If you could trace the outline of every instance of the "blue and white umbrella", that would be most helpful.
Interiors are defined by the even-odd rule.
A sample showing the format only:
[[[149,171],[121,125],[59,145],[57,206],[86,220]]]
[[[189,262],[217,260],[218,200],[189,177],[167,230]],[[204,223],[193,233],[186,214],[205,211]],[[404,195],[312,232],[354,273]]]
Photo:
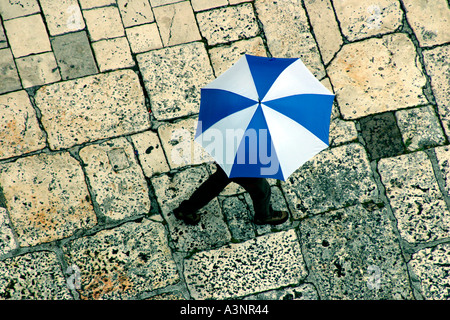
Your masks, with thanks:
[[[334,96],[327,88],[323,86],[305,66],[301,60],[296,58],[272,58],[244,55],[229,69],[210,83],[201,89],[201,99],[198,123],[195,139],[223,169],[229,177],[261,177],[285,180],[299,167],[329,145],[329,129],[331,112]]]

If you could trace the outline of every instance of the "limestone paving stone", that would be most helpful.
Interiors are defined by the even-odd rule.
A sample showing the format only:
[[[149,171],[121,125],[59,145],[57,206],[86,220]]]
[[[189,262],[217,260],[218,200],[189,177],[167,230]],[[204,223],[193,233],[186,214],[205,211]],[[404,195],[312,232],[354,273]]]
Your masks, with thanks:
[[[196,15],[201,34],[205,37],[210,46],[253,37],[256,36],[259,30],[253,8],[250,4],[244,4],[239,6],[227,7],[215,9],[199,13]]]
[[[396,116],[406,147],[409,151],[413,151],[421,149],[440,145],[444,144],[446,140],[438,118],[435,113],[433,106],[428,105],[423,107],[397,111]]]
[[[450,82],[450,62],[447,60],[450,55],[450,45],[438,47],[433,49],[424,51],[423,53],[426,70],[431,79],[430,81],[432,89],[438,108],[439,115],[444,126],[444,129],[447,135],[450,136],[450,108],[448,107],[450,104],[450,86],[448,85]]]
[[[145,87],[150,98],[152,112],[157,120],[165,120],[198,113],[200,100],[200,88],[204,86],[215,78],[213,73],[207,53],[204,44],[200,42],[193,43],[155,50],[148,52],[136,55],[138,64],[143,78]],[[190,59],[193,55],[197,59]]]
[[[417,38],[421,46],[431,46],[445,43],[450,41],[450,31],[448,27],[450,23],[450,9],[448,1],[444,0],[436,0],[432,2],[424,0],[405,0],[403,2],[405,6],[407,19]]]
[[[427,300],[449,300],[450,296],[449,297],[448,287],[450,283],[448,276],[450,263],[450,248],[449,244],[440,244],[435,247],[423,249],[412,255],[412,259],[409,261],[409,265],[415,277],[415,280],[418,282],[420,291],[423,297]]]
[[[279,290],[273,290],[245,297],[243,300],[319,300],[319,297],[315,288],[312,284],[306,283],[297,287],[291,288],[287,288]]]
[[[85,25],[81,11],[79,6],[77,0],[61,0],[57,1],[47,0],[39,0],[45,17],[46,23],[49,33],[53,36],[69,32],[78,31],[84,29]]]
[[[343,120],[339,118],[333,118],[330,123],[329,140],[330,146],[337,146],[349,142],[353,142],[358,139],[358,135],[355,123],[353,121],[349,121]]]
[[[447,238],[450,230],[450,213],[447,207],[436,180],[431,163],[427,156],[423,151],[413,153],[404,155],[380,160],[378,164],[378,169],[394,214],[398,222],[398,229],[402,238],[411,243],[424,242]]]
[[[375,206],[367,207],[358,204],[356,205],[329,212],[303,220],[300,225],[300,235],[305,259],[310,273],[314,274],[316,280],[315,284],[321,299],[348,299],[352,300],[365,299],[413,299],[406,266],[403,259],[401,250],[391,222],[388,217],[387,209]]]
[[[82,299],[138,299],[143,293],[161,288],[176,283],[180,280],[174,260],[167,242],[164,226],[158,222],[144,219],[140,222],[129,222],[113,229],[100,231],[94,235],[77,239],[66,244],[63,248],[64,255],[69,265],[74,265],[79,268],[81,276],[81,285],[78,291]]]
[[[159,49],[163,47],[157,26],[155,23],[151,23],[128,28],[126,30],[127,37],[130,44],[131,49],[133,53],[139,53],[156,49]]]
[[[224,6],[228,5],[228,0],[191,0],[191,1],[194,11],[201,11],[210,9],[222,6]]]
[[[61,74],[63,80],[71,79],[99,73],[97,67],[87,35],[85,31],[80,31],[54,37],[51,40],[52,45],[56,60],[58,64]]]
[[[2,79],[0,83],[0,93],[3,93],[16,90],[21,89],[21,83],[18,74],[11,51],[8,47],[4,49],[0,49],[0,75]]]
[[[19,1],[11,0],[0,1],[0,14],[3,20],[7,20],[40,12],[39,4],[38,4],[37,0],[23,0]]]
[[[97,7],[101,7],[113,5],[116,5],[116,0],[79,0],[80,4],[82,9],[89,9]]]
[[[119,220],[136,215],[147,214],[150,210],[150,200],[148,194],[148,187],[141,168],[135,159],[134,150],[129,142],[124,138],[119,138],[102,143],[98,145],[94,144],[86,147],[80,150],[79,155],[83,161],[86,174],[92,189],[95,202],[99,205],[102,215],[110,219]]]
[[[7,38],[4,31],[3,25],[0,24],[0,49],[2,49],[8,47]]]
[[[86,21],[87,27],[89,31],[90,37],[92,41],[97,41],[99,40],[120,37],[125,35],[124,26],[123,28],[121,17],[117,7],[113,6],[107,6],[105,7],[101,7],[88,10],[83,10],[83,15]]]
[[[15,58],[26,56],[30,54],[51,51],[51,47],[45,25],[40,14],[35,14],[29,16],[17,18],[15,19],[4,21],[4,25],[13,54]]]
[[[263,25],[263,31],[266,37],[268,48],[272,56],[283,58],[300,58],[314,75],[320,79],[325,76],[325,72],[316,43],[309,27],[308,19],[301,0],[283,0],[279,1],[265,0],[259,0],[254,2],[257,14],[259,19]]]
[[[44,53],[33,55],[16,59],[16,62],[20,77],[21,77],[23,87],[26,88],[55,82],[61,80],[61,78],[55,57],[52,51]]]
[[[43,153],[36,155],[22,158],[12,163],[8,163],[0,165],[0,183],[13,226],[17,234],[20,247],[31,246],[64,238],[71,236],[78,229],[88,229],[94,226],[97,221],[91,202],[80,164],[67,153],[48,154]]]
[[[190,118],[183,120],[174,123],[167,123],[158,127],[158,134],[170,167],[172,169],[183,167],[187,165],[192,165],[205,163],[213,160],[200,144],[194,141],[194,138],[197,126],[197,119]]]
[[[358,142],[324,150],[295,171],[282,185],[289,207],[294,219],[297,219],[327,211],[358,203],[371,202],[369,201],[378,202],[378,189],[374,180],[367,155],[363,147]]]
[[[156,7],[171,4],[178,2],[180,2],[180,0],[149,0],[153,8]]]
[[[131,136],[136,151],[142,168],[145,176],[149,178],[156,174],[164,173],[170,170],[166,160],[162,146],[157,134],[157,133],[150,131],[146,131]]]
[[[13,228],[10,221],[7,210],[0,206],[0,256],[4,255],[18,247],[14,237]]]
[[[331,2],[331,0],[308,0],[304,2],[311,22],[312,27],[323,59],[327,65],[333,57],[339,50],[343,43],[342,36],[339,29]]]
[[[73,298],[67,284],[55,253],[47,251],[42,251],[27,254],[20,256],[11,258],[0,262],[0,299],[5,300],[72,300]]]
[[[209,49],[210,58],[216,76],[219,76],[227,70],[245,54],[260,56],[266,57],[267,55],[262,38],[260,37],[254,37],[256,38],[247,39],[238,41]]]
[[[372,159],[376,159],[398,155],[404,152],[404,147],[401,133],[397,125],[395,117],[393,113],[389,112],[390,113],[376,114],[360,119],[361,134],[371,158]]]
[[[46,147],[46,142],[44,134],[39,127],[35,111],[32,106],[28,95],[26,91],[18,91],[7,94],[0,95],[0,106],[1,110],[0,121],[0,139],[2,147],[0,149],[0,159],[3,159],[24,154],[42,149]]]
[[[398,0],[388,0],[366,1],[348,0],[346,1],[333,1],[334,6],[343,34],[351,41],[377,35],[384,34],[396,31],[402,24],[403,13]]]
[[[154,16],[148,0],[117,0],[117,4],[119,8],[124,26],[127,27],[149,23],[154,22]]]
[[[447,192],[447,195],[450,194],[450,148],[447,146],[441,146],[443,147],[438,147],[434,149],[439,167],[439,169],[443,177],[445,191]]]
[[[240,241],[244,241],[255,237],[255,228],[252,223],[253,219],[253,215],[251,213],[245,197],[243,194],[235,196],[227,197],[222,197],[222,201],[221,204],[223,213],[228,225],[233,239]]]
[[[131,70],[121,70],[112,72],[94,75],[83,78],[61,82],[42,87],[36,92],[35,102],[42,114],[41,121],[48,135],[48,141],[51,149],[61,149],[91,141],[139,132],[150,128],[149,118],[142,89],[136,73]]]
[[[266,235],[241,243],[227,245],[218,249],[197,253],[188,259],[184,259],[184,272],[186,281],[192,297],[196,299],[220,299],[235,298],[290,285],[298,284],[307,274],[297,237],[294,230],[290,230]]]
[[[122,68],[126,68],[133,67],[135,64],[133,59],[131,55],[131,50],[128,42],[126,37],[120,37],[112,39],[107,39],[95,42],[92,45],[98,64],[100,71],[103,72]]]
[[[426,104],[427,100],[423,93],[423,89],[426,84],[426,79],[419,66],[414,45],[407,35],[397,33],[384,36],[380,38],[374,38],[359,42],[348,44],[343,47],[326,69],[333,85],[342,115],[344,119],[354,119],[372,114],[414,106]]]
[[[162,41],[165,46],[171,46],[184,43],[201,40],[201,38],[192,8],[189,1],[184,1],[164,6],[153,8],[154,15],[159,28]]]
[[[189,226],[182,221],[175,218],[172,211],[184,200],[187,200],[192,194],[208,177],[208,172],[202,165],[185,169],[173,174],[165,174],[151,178],[151,182],[159,205],[163,216],[168,225],[172,244],[176,250],[187,252],[195,250],[203,250],[224,245],[232,239],[220,209],[218,200],[214,199],[204,207],[199,210],[201,217],[199,224],[195,226]]]

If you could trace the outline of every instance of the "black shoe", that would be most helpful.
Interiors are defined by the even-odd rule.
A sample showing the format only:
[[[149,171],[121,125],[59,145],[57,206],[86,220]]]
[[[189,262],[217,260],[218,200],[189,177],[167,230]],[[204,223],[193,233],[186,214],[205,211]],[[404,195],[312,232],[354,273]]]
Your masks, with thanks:
[[[272,215],[270,217],[264,218],[255,218],[254,223],[258,225],[263,225],[267,224],[274,225],[278,225],[283,223],[287,221],[289,217],[289,215],[287,211],[272,211]]]
[[[177,208],[173,210],[173,212],[176,218],[184,221],[186,224],[191,225],[196,225],[198,224],[200,220],[200,216],[196,213],[187,214],[183,212],[180,208]]]

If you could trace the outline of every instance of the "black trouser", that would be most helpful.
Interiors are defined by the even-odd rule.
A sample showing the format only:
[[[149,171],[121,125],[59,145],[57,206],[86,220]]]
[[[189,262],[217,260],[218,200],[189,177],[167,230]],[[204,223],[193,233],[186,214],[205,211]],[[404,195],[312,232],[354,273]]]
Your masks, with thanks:
[[[266,218],[271,216],[270,198],[271,194],[270,186],[266,179],[262,178],[229,178],[220,166],[216,164],[217,169],[215,173],[210,176],[191,196],[188,200],[183,201],[180,206],[180,209],[187,213],[191,213],[195,212],[210,202],[214,198],[219,195],[222,190],[231,182],[235,182],[244,188],[249,194],[252,200],[255,212],[255,217],[261,219]]]

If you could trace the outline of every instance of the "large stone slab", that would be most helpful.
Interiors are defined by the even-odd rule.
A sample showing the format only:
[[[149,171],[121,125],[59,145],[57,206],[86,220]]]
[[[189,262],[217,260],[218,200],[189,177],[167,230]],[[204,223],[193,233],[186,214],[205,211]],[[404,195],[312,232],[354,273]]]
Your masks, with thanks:
[[[5,260],[0,262],[0,299],[5,300],[68,300],[73,299],[67,284],[55,253],[46,251],[42,251],[23,255]]]
[[[440,244],[435,247],[423,249],[412,255],[412,258],[409,264],[413,274],[412,280],[417,283],[421,294],[426,300],[449,300],[450,297],[448,289],[450,282],[448,275],[450,271],[450,244]]]
[[[235,298],[243,296],[299,283],[307,274],[297,237],[294,230],[290,230],[263,236],[237,244],[233,244],[214,250],[197,253],[184,261],[185,278],[192,297],[196,299],[220,299]]]
[[[176,46],[153,51],[136,55],[137,59],[143,78],[146,89],[150,97],[152,111],[156,119],[161,120],[165,120],[198,113],[200,100],[200,88],[214,79],[213,73],[207,53],[203,43],[197,42]],[[197,57],[192,60],[192,56]]]
[[[405,6],[407,19],[415,33],[418,40],[421,46],[431,46],[445,43],[450,41],[450,30],[448,27],[450,24],[450,9],[448,1],[444,0],[436,0],[432,2],[425,0],[405,0],[403,2]]]
[[[210,46],[228,42],[250,38],[256,36],[259,30],[253,8],[251,4],[244,4],[239,6],[227,7],[206,11],[197,14],[197,18],[201,34],[205,37]]]
[[[42,123],[48,135],[48,141],[51,149],[62,149],[87,142],[142,131],[150,128],[149,116],[145,104],[144,94],[137,75],[132,70],[120,70],[113,72],[95,75],[74,80],[70,80],[45,86],[38,90],[35,97],[35,101],[42,114]]]
[[[223,245],[229,242],[231,239],[230,233],[225,222],[219,206],[218,200],[214,199],[204,207],[199,210],[201,217],[199,224],[195,226],[186,225],[183,221],[176,219],[172,212],[183,200],[187,200],[196,189],[208,178],[208,174],[205,168],[201,166],[196,166],[180,171],[175,174],[166,174],[152,178],[152,183],[158,203],[165,221],[167,221],[171,239],[174,247],[178,250],[185,252],[189,252],[195,250],[203,250]]]
[[[98,145],[94,144],[81,149],[79,154],[84,164],[87,177],[92,188],[94,199],[98,204],[103,215],[109,219],[118,220],[128,217],[148,213],[150,209],[150,200],[148,194],[148,187],[142,169],[138,164],[135,158],[134,150],[130,143],[124,138],[118,138]]]
[[[328,74],[333,85],[342,116],[346,119],[354,119],[373,114],[428,103],[422,91],[426,84],[426,79],[417,63],[417,55],[413,42],[404,34],[391,34],[380,38],[374,38],[363,41],[345,45],[336,56],[327,68]]]
[[[372,173],[367,155],[363,147],[359,143],[355,143],[325,150],[306,163],[300,168],[292,174],[282,186],[294,219],[298,219],[311,214],[315,214],[339,208],[361,202],[377,201],[378,197],[378,190]]]
[[[259,0],[254,3],[258,17],[263,25],[263,30],[267,40],[267,45],[271,54],[275,57],[298,58],[300,57],[311,72],[320,79],[324,77],[325,73],[318,49],[315,41],[310,31],[308,20],[301,0],[283,0],[279,1],[265,0]]]
[[[401,237],[410,243],[431,241],[446,238],[450,235],[450,214],[440,190],[433,171],[432,164],[424,152],[421,151],[396,157],[380,160],[378,167],[382,181],[386,189],[386,193],[398,222],[398,227]]]
[[[367,209],[359,204],[303,220],[300,225],[301,242],[304,246],[304,256],[310,272],[316,280],[315,285],[319,292],[320,299],[348,299],[352,300],[363,299],[411,299],[412,295],[406,266],[403,261],[401,250],[386,208],[379,208],[372,206]]]
[[[97,221],[84,178],[80,164],[67,153],[47,154],[43,153],[38,155],[22,158],[14,162],[0,165],[0,183],[13,226],[17,234],[20,246],[31,246],[64,238],[70,236],[78,229],[85,229],[93,227]]]
[[[28,95],[26,91],[18,91],[0,96],[0,106],[1,110],[0,121],[0,139],[1,143],[0,154],[0,159],[7,158],[42,149],[46,146],[45,136],[39,127],[35,111],[32,106]]]
[[[447,135],[450,136],[450,86],[448,85],[450,82],[450,63],[448,59],[450,55],[450,45],[438,47],[433,49],[424,51],[423,53],[426,71],[430,77],[431,86],[438,108],[439,115],[444,126],[444,129]]]
[[[385,0],[369,1],[348,0],[344,1],[333,1],[334,7],[343,33],[348,40],[352,41],[376,35],[389,33],[397,30],[402,24],[403,13],[398,0]]]
[[[143,293],[168,286],[179,281],[179,277],[176,266],[167,243],[164,226],[159,222],[143,219],[142,222],[130,222],[113,229],[101,231],[94,235],[77,239],[67,244],[63,248],[64,255],[69,266],[76,266],[80,272],[80,286],[78,290],[82,299],[138,299]]]

